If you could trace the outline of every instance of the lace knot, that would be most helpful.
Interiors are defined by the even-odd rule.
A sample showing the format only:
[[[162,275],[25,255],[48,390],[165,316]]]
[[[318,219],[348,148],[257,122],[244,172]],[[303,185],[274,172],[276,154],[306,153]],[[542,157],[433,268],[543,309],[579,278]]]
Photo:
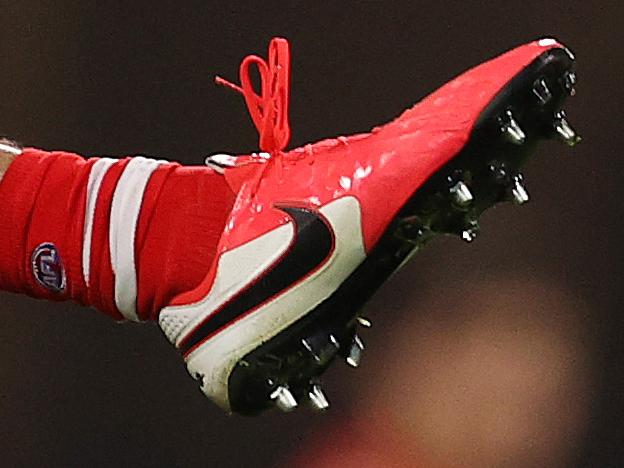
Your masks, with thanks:
[[[241,86],[236,85],[218,76],[215,77],[216,83],[225,86],[242,94],[253,122],[259,134],[259,146],[262,151],[275,155],[282,152],[289,142],[290,136],[290,130],[288,114],[289,108],[290,80],[290,52],[288,40],[281,38],[273,38],[269,44],[268,55],[268,62],[256,55],[249,55],[241,63],[239,73]],[[250,77],[250,68],[253,64],[257,67],[260,78],[260,94],[256,93]]]

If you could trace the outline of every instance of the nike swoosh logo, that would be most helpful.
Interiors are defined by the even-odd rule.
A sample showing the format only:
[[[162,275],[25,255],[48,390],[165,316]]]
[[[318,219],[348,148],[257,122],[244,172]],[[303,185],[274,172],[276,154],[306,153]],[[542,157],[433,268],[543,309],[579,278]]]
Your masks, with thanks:
[[[252,313],[245,314],[215,333],[184,355],[188,371],[192,375],[199,373],[210,377],[203,380],[202,391],[223,408],[229,409],[228,388],[230,375],[235,365],[247,354],[284,331],[291,325],[302,318],[333,294],[336,290],[366,258],[362,228],[361,207],[356,197],[347,196],[332,201],[318,209],[318,214],[331,230],[333,243],[328,258],[321,260],[320,264],[297,282],[290,285],[272,298],[257,306]],[[205,297],[203,301],[186,306],[179,306],[166,312],[174,325],[178,323],[194,323],[192,327],[182,324],[179,332],[175,330],[168,335],[172,341],[197,327],[214,310],[220,310],[224,302],[218,299],[230,289],[223,284],[231,284],[237,292],[226,296],[230,299],[242,289],[249,287],[250,280],[278,263],[290,253],[287,247],[293,247],[296,226],[291,221],[225,254],[230,255],[229,266],[217,272],[215,284],[222,283],[213,293]],[[243,281],[234,269],[244,267],[236,257],[240,251],[240,257],[255,265],[249,265],[249,273]],[[263,252],[262,259],[254,257],[254,252],[260,248]],[[316,254],[304,245],[304,256]],[[259,270],[254,266],[261,263],[265,266]],[[185,339],[180,337],[175,346]]]
[[[255,310],[260,306],[291,286],[297,283],[319,267],[330,257],[334,243],[334,235],[332,229],[319,213],[308,209],[282,206],[277,208],[287,213],[293,221],[295,228],[295,237],[293,243],[283,256],[262,275],[249,284],[198,325],[178,345],[183,354],[187,354],[195,347],[228,326]]]

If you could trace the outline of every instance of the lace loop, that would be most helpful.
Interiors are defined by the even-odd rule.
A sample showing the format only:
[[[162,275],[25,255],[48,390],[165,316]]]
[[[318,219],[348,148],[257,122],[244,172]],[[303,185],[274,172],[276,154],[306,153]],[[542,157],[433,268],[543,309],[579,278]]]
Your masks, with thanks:
[[[259,146],[262,151],[274,154],[282,152],[289,142],[290,136],[290,130],[288,114],[289,109],[290,79],[290,52],[288,40],[281,38],[273,38],[269,44],[268,57],[268,62],[256,55],[247,56],[240,65],[239,75],[241,86],[236,85],[218,76],[214,78],[216,83],[225,86],[242,94],[253,122],[259,134]],[[250,68],[253,64],[257,67],[261,83],[260,94],[256,93],[250,77]]]

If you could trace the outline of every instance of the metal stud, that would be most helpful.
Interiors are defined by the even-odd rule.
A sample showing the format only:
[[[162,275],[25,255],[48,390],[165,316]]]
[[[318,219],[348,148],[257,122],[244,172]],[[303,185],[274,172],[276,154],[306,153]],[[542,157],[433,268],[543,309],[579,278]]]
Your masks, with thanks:
[[[544,105],[549,102],[552,98],[552,94],[546,83],[544,79],[538,79],[534,84],[533,88],[533,92],[537,97],[539,101],[540,105]]]
[[[513,202],[519,205],[523,204],[529,201],[529,196],[527,191],[523,184],[523,178],[521,174],[518,174],[513,177],[512,181],[511,190],[511,194]]]
[[[290,391],[286,386],[278,386],[273,392],[270,396],[271,400],[275,401],[276,406],[281,410],[285,412],[289,412],[295,409],[298,405],[296,400],[293,395]]]
[[[520,145],[523,144],[526,139],[526,135],[516,121],[511,111],[507,110],[504,115],[499,118],[499,122],[501,126],[501,130],[512,143]]]
[[[461,238],[465,241],[469,243],[473,241],[476,237],[477,236],[475,232],[473,230],[470,229],[462,231]]]
[[[554,129],[557,135],[562,141],[570,146],[574,146],[581,141],[581,138],[567,120],[566,116],[564,111],[560,111],[555,114],[554,124]]]
[[[359,316],[358,318],[357,316],[357,320],[360,325],[365,328],[370,328],[372,325],[371,321],[368,319],[364,317]]]
[[[305,338],[301,340],[301,342],[304,347],[313,357],[317,362],[321,362],[321,356],[315,351],[310,343]]]
[[[575,86],[577,82],[577,77],[575,73],[573,72],[568,72],[564,75],[563,82],[563,86],[570,96],[574,96],[576,93]]]
[[[352,367],[357,368],[361,361],[362,355],[364,348],[364,344],[360,338],[356,333],[348,355],[345,361]]]
[[[425,229],[418,219],[417,217],[408,217],[401,220],[397,234],[399,238],[408,241],[413,242],[417,242],[423,237],[425,233]]]
[[[319,384],[314,384],[311,388],[308,394],[310,401],[315,409],[318,411],[323,411],[329,408],[329,402],[325,394]]]
[[[449,189],[452,196],[453,202],[459,206],[464,207],[468,205],[472,202],[474,198],[470,190],[466,184],[461,181],[459,181]]]
[[[461,237],[464,241],[469,243],[473,241],[478,235],[480,228],[476,221],[472,221],[468,226],[467,225],[461,233]]]
[[[507,184],[509,179],[508,174],[504,166],[496,163],[488,166],[489,173],[491,178],[492,178],[493,182],[500,185]]]

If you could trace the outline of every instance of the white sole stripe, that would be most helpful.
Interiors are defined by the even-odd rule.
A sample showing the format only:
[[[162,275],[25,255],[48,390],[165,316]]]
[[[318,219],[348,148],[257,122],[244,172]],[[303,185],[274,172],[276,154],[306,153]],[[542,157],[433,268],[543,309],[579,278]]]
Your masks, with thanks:
[[[294,236],[294,228],[292,223],[288,223],[242,245],[233,251],[226,252],[219,258],[216,276],[208,294],[199,302],[182,306],[172,306],[164,308],[161,312],[159,318],[159,323],[168,339],[178,347],[185,333],[191,330],[218,309],[222,305],[245,288],[275,262],[290,246]]]
[[[228,384],[230,375],[236,363],[248,353],[275,336],[308,313],[324,300],[331,296],[343,282],[366,257],[361,224],[361,209],[358,201],[355,197],[347,196],[328,203],[319,210],[331,225],[335,235],[335,248],[329,259],[317,270],[300,282],[283,291],[266,303],[213,336],[186,356],[187,368],[191,376],[201,372],[205,377],[201,390],[224,409],[229,410]],[[210,300],[211,292],[205,300],[189,307],[201,309],[200,319],[213,312]],[[217,275],[224,273],[218,269]]]
[[[116,186],[112,202],[110,220],[109,245],[112,269],[114,274],[115,296],[115,304],[122,315],[128,320],[139,321],[136,309],[137,295],[137,282],[134,245],[138,220],[146,187],[153,172],[161,165],[167,163],[166,161],[159,161],[142,157],[133,157],[125,168]]]
[[[83,277],[86,285],[89,286],[90,268],[90,258],[92,238],[93,225],[97,200],[102,181],[108,170],[118,160],[107,158],[100,158],[91,168],[87,185],[85,215],[83,237],[82,262],[82,267]]]

